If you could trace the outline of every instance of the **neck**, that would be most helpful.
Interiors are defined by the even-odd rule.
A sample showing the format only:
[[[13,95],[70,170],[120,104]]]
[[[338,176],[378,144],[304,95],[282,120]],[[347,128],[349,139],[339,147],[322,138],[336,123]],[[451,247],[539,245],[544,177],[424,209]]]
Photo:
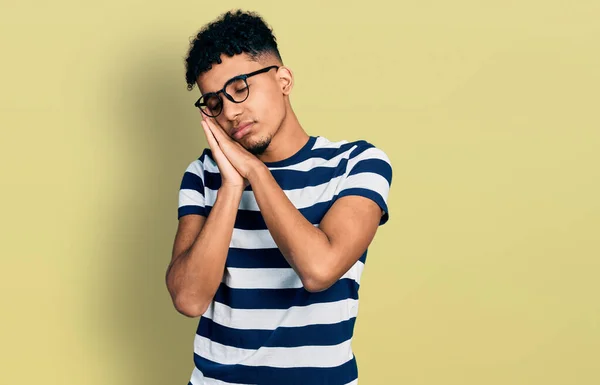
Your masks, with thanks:
[[[288,106],[285,119],[273,137],[266,151],[257,157],[264,162],[274,162],[286,159],[290,157],[296,153],[308,142],[309,136],[303,129],[298,120],[293,110]]]

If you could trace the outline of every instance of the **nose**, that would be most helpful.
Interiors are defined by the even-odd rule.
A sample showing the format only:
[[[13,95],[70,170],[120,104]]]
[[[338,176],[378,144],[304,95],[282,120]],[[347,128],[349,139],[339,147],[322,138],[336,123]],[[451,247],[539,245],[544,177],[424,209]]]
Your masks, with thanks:
[[[222,110],[221,114],[230,121],[234,121],[238,115],[240,115],[243,110],[243,103],[235,103],[230,100],[226,97],[224,97],[222,103]]]

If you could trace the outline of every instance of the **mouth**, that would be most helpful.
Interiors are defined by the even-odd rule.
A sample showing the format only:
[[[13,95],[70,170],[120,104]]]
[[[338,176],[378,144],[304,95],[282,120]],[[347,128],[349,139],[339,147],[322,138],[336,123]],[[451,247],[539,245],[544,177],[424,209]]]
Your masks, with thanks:
[[[254,122],[245,122],[234,129],[232,136],[237,140],[241,139],[242,137],[248,133],[253,126]]]

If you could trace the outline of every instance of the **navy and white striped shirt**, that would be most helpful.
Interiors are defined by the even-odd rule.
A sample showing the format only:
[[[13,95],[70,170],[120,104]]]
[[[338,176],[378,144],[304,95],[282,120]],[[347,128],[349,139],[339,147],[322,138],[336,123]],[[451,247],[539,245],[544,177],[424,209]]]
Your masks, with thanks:
[[[189,383],[193,385],[261,384],[268,385],[356,385],[358,381],[358,368],[351,344],[358,307],[360,279],[366,259],[366,253],[331,287],[321,292],[311,293],[304,289],[300,279],[278,249],[262,217],[250,185],[244,191],[237,213],[223,278],[212,302],[199,321],[194,343],[194,368]],[[265,163],[279,185],[294,205],[313,225],[317,226],[333,203],[342,196],[359,195],[374,200],[383,209],[380,226],[388,220],[387,200],[392,177],[391,163],[386,154],[366,141],[332,142],[321,136],[311,136],[306,144],[293,156],[281,161]],[[208,215],[215,202],[221,179],[216,162],[212,159],[210,150],[206,148],[201,157],[191,163],[184,174],[179,193],[178,218],[190,214]]]

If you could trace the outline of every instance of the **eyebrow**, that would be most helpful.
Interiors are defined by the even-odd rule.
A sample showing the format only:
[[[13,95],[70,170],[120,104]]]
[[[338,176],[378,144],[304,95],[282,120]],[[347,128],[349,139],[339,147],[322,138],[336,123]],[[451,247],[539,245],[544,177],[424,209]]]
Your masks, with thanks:
[[[240,74],[234,76],[230,78],[224,83],[222,88],[216,91],[206,92],[208,93],[202,93],[201,91],[201,96],[209,95],[214,94],[215,94],[220,91],[222,91],[225,85],[226,84],[231,80],[237,77],[245,75],[245,74],[240,73]]]

